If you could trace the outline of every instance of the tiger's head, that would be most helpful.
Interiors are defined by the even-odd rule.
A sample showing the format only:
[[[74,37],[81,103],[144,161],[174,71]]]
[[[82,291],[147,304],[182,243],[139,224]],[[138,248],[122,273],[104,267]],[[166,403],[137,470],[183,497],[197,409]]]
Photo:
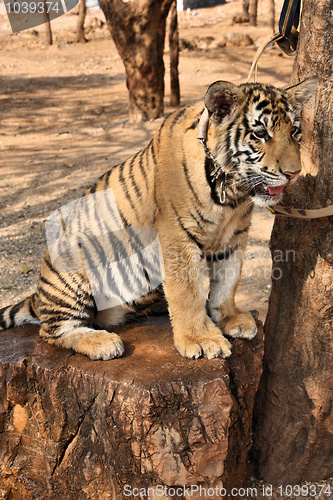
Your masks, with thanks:
[[[210,120],[208,132],[208,144],[218,165],[223,165],[223,170],[227,173],[229,196],[249,196],[256,205],[267,206],[277,203],[285,186],[295,181],[301,170],[300,151],[301,130],[300,125],[300,116],[303,104],[313,95],[317,85],[317,79],[312,77],[294,86],[284,90],[265,84],[244,84],[239,86],[223,81],[214,82],[209,88],[204,99]]]

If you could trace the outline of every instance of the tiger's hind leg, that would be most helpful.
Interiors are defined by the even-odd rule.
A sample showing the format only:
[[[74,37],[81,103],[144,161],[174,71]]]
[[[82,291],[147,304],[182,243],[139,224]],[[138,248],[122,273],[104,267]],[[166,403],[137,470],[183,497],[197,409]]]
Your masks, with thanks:
[[[102,328],[109,328],[126,322],[131,319],[150,314],[162,313],[167,311],[167,304],[161,287],[139,298],[131,304],[123,304],[97,312],[94,318],[89,320],[85,318],[70,318],[60,317],[58,312],[55,326],[49,312],[46,320],[41,328],[40,335],[49,343],[63,348],[72,349],[76,352],[87,356],[93,360],[101,359],[106,360],[117,358],[124,354],[124,345],[120,338],[116,333],[108,331]],[[53,323],[53,328],[48,329],[46,325]],[[96,329],[89,325],[96,325]]]
[[[94,320],[94,324],[101,328],[110,328],[110,327],[126,323],[129,321],[134,321],[140,318],[144,318],[150,315],[164,314],[168,312],[168,304],[165,298],[162,285],[160,286],[130,303],[123,304],[97,312]]]
[[[124,346],[118,335],[107,331],[105,326],[101,325],[101,329],[95,328],[96,307],[89,283],[84,277],[78,274],[72,274],[62,275],[51,268],[50,264],[45,260],[36,299],[37,314],[41,324],[40,336],[49,343],[63,348],[72,349],[76,352],[87,356],[93,360],[101,359],[105,360],[120,357],[124,352]]]
[[[41,328],[40,335],[49,343],[63,348],[72,349],[76,352],[87,356],[94,361],[99,359],[106,360],[117,358],[123,355],[124,351],[124,346],[119,336],[115,333],[109,332],[105,330],[98,330],[69,320],[64,322],[57,332],[57,336],[50,336],[44,326]]]
[[[164,314],[168,312],[168,304],[165,297],[162,284],[159,287],[147,294],[136,299],[132,304],[134,314],[139,317],[157,314]]]

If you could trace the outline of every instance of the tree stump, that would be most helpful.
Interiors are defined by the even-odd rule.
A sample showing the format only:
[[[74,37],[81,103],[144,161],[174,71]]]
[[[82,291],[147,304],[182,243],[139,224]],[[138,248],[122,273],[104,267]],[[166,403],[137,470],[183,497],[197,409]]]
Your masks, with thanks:
[[[38,326],[31,325],[1,332],[0,341],[0,496],[14,500],[66,498],[70,500],[135,498],[136,488],[180,487],[186,485],[197,485],[208,488],[229,488],[241,486],[245,478],[247,454],[251,443],[252,409],[261,371],[263,343],[261,324],[255,340],[232,340],[233,354],[228,360],[183,359],[174,348],[170,323],[166,316],[158,316],[142,322],[115,328],[124,341],[126,352],[124,358],[108,361],[93,361],[81,355],[45,343],[38,335]],[[175,498],[184,498],[179,494]]]

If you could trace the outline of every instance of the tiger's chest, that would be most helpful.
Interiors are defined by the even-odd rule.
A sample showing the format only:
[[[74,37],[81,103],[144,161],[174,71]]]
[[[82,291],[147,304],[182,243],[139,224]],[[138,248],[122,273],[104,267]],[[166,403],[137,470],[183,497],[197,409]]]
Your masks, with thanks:
[[[246,239],[248,230],[250,226],[253,204],[247,201],[236,207],[218,206],[214,206],[206,215],[205,223],[198,224],[197,220],[193,220],[189,229],[196,237],[203,252],[207,254],[214,254],[225,251],[239,245],[243,246],[244,240]]]

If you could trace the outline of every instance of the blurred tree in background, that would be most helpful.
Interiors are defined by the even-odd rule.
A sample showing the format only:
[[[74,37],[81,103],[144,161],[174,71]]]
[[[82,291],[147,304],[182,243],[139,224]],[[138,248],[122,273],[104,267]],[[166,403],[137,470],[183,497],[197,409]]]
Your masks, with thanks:
[[[124,64],[127,78],[127,85],[129,92],[129,109],[130,121],[135,122],[155,119],[163,115],[164,87],[164,78],[165,70],[163,58],[167,17],[170,9],[175,0],[101,0],[101,7],[104,13],[108,27]]]

